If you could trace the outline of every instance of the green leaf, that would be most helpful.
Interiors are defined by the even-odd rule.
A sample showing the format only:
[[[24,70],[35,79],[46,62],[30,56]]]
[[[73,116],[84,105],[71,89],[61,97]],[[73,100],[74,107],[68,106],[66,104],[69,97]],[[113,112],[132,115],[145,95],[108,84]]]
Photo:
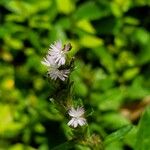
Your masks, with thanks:
[[[74,147],[74,145],[73,141],[68,141],[64,143],[57,146],[52,149],[53,150],[69,150]]]
[[[115,150],[123,150],[123,146],[121,142],[120,141],[116,141],[112,143],[111,143],[105,147],[105,150],[114,150],[115,147]]]
[[[40,28],[51,29],[52,28],[50,23],[49,20],[49,16],[45,15],[36,15],[32,17],[33,18],[29,20],[29,25],[34,28]]]
[[[111,9],[113,14],[117,17],[121,17],[124,11],[125,13],[129,8],[131,5],[131,1],[129,0],[123,1],[125,0],[117,0],[119,1],[116,0],[112,2],[111,5]]]
[[[123,74],[124,79],[126,80],[130,80],[136,77],[136,76],[139,72],[139,68],[135,67],[136,68],[127,69]]]
[[[105,48],[107,47],[102,46],[94,49],[93,50],[95,54],[99,59],[102,65],[105,66],[106,69],[110,72],[114,72],[115,70],[115,61],[113,57],[110,52]]]
[[[122,115],[121,114],[113,113],[115,112],[111,112],[109,113],[103,114],[100,119],[101,119],[102,122],[104,127],[107,128],[109,128],[109,130],[115,130],[116,128],[116,130],[126,125],[130,124],[130,121]]]
[[[131,130],[133,126],[131,125],[127,125],[125,126],[113,133],[109,135],[105,138],[104,143],[105,146],[115,141],[117,141],[123,139],[126,134]]]
[[[121,90],[116,88],[114,89],[110,88],[112,89],[107,90],[105,93],[101,94],[101,98],[102,100],[103,101],[99,102],[99,108],[102,110],[117,110],[120,106],[123,100],[124,96],[124,91]]]
[[[75,5],[74,5],[73,1],[69,0],[56,0],[57,4],[58,11],[65,14],[69,14],[75,9]]]
[[[16,144],[11,146],[8,150],[21,150],[25,149],[29,150],[33,150],[35,149],[29,146],[26,146],[20,143],[18,143]]]
[[[144,86],[144,82],[145,82],[143,77],[142,76],[138,76],[132,81],[132,85],[127,88],[126,93],[127,97],[131,99],[139,99],[145,97],[149,95],[149,88],[146,88],[146,86]]]
[[[145,111],[139,123],[139,128],[137,134],[136,142],[135,146],[135,150],[149,150],[150,148],[150,127],[149,129],[150,125],[150,107],[148,107]]]
[[[145,64],[150,62],[150,43],[149,45],[150,41],[150,40],[146,43],[148,44],[144,46],[141,50],[141,51],[137,57],[138,61],[139,59],[138,63],[141,64]]]
[[[131,149],[133,149],[135,145],[136,138],[137,134],[137,126],[133,126],[132,130],[125,136],[124,143],[126,143],[129,147],[130,145]]]
[[[86,2],[88,3],[84,3],[81,5],[79,7],[75,13],[74,16],[76,19],[83,19],[94,20],[100,18],[102,15],[102,11],[99,9],[98,4],[97,6],[95,2]]]
[[[23,44],[22,41],[16,38],[14,38],[9,36],[8,35],[5,39],[6,44],[11,48],[17,50],[21,50],[23,48]]]
[[[80,40],[80,44],[88,48],[98,47],[99,46],[103,45],[103,40],[102,39],[95,36],[89,35],[85,35],[87,36],[83,36]]]
[[[74,86],[74,90],[76,94],[83,97],[87,95],[88,91],[87,87],[83,81],[81,80],[76,80],[77,85]]]
[[[136,42],[141,45],[145,45],[149,44],[150,38],[149,32],[148,31],[141,28],[137,28],[139,29],[135,29],[135,31],[133,33],[133,41]]]
[[[34,47],[38,50],[41,50],[41,47],[40,42],[37,41],[40,41],[40,38],[37,32],[32,31],[28,30],[28,34],[27,32],[29,39],[29,40],[33,46]]]
[[[96,32],[94,28],[90,22],[84,19],[81,20],[77,22],[77,27],[83,30],[84,31],[88,32],[89,33],[94,34]]]

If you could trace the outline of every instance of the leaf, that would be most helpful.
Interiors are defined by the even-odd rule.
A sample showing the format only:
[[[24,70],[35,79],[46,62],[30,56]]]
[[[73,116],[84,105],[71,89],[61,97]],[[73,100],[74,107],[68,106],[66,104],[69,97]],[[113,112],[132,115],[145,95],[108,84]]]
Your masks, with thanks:
[[[101,121],[103,122],[103,126],[107,128],[109,128],[109,130],[115,130],[119,129],[124,126],[130,124],[130,121],[122,115],[120,114],[115,113],[113,112],[109,112],[111,113],[103,114],[103,116],[101,116]]]
[[[138,63],[142,65],[150,62],[150,43],[149,45],[150,40],[146,43],[148,44],[144,46],[141,51],[137,57]]]
[[[140,51],[137,56],[138,64],[145,64],[149,62],[150,62],[150,43],[149,45],[150,41],[150,35],[148,31],[144,29],[140,28],[136,29],[135,29],[133,33],[131,32],[132,39],[133,43],[137,44],[140,48]]]
[[[37,13],[39,11],[47,9],[51,6],[52,2],[50,1],[43,1],[37,0],[36,3],[21,1],[16,1],[18,0],[10,1],[12,0],[8,1],[9,2],[5,4],[7,9],[11,11],[16,14],[17,14],[25,19],[27,17],[28,17],[33,14]]]
[[[109,135],[105,138],[104,143],[105,146],[115,141],[117,141],[123,138],[124,138],[125,134],[126,134],[134,127],[131,125],[127,125],[125,126],[113,133]]]
[[[74,147],[74,145],[73,141],[68,141],[64,143],[57,146],[52,149],[53,150],[69,150]]]
[[[101,62],[102,65],[105,66],[106,69],[110,72],[114,72],[115,70],[115,61],[113,57],[110,52],[105,48],[107,47],[102,46],[94,49],[93,50],[95,54],[97,58],[98,57]]]
[[[36,15],[32,17],[33,18],[29,20],[29,25],[33,28],[40,28],[51,29],[51,25],[49,21],[49,16],[45,15]],[[42,25],[41,23],[42,21]]]
[[[21,150],[25,149],[29,150],[33,150],[35,149],[29,146],[26,146],[20,143],[18,143],[13,145],[7,150]]]
[[[132,82],[131,86],[128,87],[126,91],[126,93],[127,97],[134,100],[135,99],[139,99],[145,97],[149,95],[149,90],[145,85],[144,87],[144,82],[146,82],[142,76],[137,76]]]
[[[117,88],[113,88],[109,89],[105,89],[107,90],[103,93],[97,92],[93,92],[91,95],[92,103],[94,104],[95,102],[95,104],[99,109],[104,111],[113,110],[118,110],[124,99],[124,91]],[[106,83],[107,85],[107,82],[105,82],[100,85],[102,86]],[[115,124],[117,122],[115,122],[112,120]],[[100,83],[102,82],[104,81],[100,81]],[[109,121],[111,120],[109,119],[108,119]]]
[[[8,36],[5,38],[5,41],[10,48],[17,50],[21,50],[23,48],[23,44],[21,40],[19,39]]]
[[[131,149],[133,149],[135,145],[136,138],[137,134],[137,126],[133,126],[132,130],[125,136],[124,143],[126,143],[129,147],[130,145]]]
[[[76,80],[77,85],[74,86],[74,90],[76,94],[83,97],[87,95],[88,91],[87,87],[83,81],[81,80]]]
[[[111,9],[113,14],[117,17],[121,17],[123,13],[124,12],[125,12],[129,9],[131,5],[131,1],[129,0],[123,1],[125,0],[119,0],[117,1],[118,0],[114,1],[111,3]]]
[[[74,16],[76,19],[84,19],[93,20],[98,19],[100,18],[102,14],[101,14],[102,12],[96,4],[95,2],[86,2],[88,3],[84,3],[81,5],[79,7],[75,13]]]
[[[145,111],[141,119],[140,119],[138,132],[137,133],[136,143],[135,146],[135,150],[149,150],[150,146],[150,127],[149,129],[150,125],[150,107],[148,107]]]
[[[91,23],[88,21],[84,19],[77,22],[77,27],[83,30],[84,31],[88,32],[89,33],[94,34],[96,32]]]
[[[85,35],[87,36],[83,36],[80,40],[81,45],[86,46],[84,47],[90,48],[97,47],[103,45],[103,40],[102,39],[95,36],[89,35]]]
[[[70,14],[75,8],[75,6],[73,2],[74,1],[68,0],[56,0],[57,4],[57,9],[58,7],[59,12],[66,14]]]
[[[65,29],[69,30],[71,27],[71,23],[68,17],[62,17],[57,21],[57,25],[61,26],[64,30]]]
[[[139,68],[135,67],[136,68],[127,69],[123,74],[124,79],[126,80],[130,80],[136,77],[139,72]]]

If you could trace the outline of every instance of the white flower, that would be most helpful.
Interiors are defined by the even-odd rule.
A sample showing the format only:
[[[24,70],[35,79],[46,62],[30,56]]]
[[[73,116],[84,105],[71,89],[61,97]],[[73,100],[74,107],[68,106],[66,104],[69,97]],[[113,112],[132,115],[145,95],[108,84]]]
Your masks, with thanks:
[[[54,44],[51,44],[48,52],[50,56],[55,62],[57,65],[58,63],[58,66],[64,65],[66,61],[66,52],[63,47],[62,43],[59,39],[59,41],[54,42]]]
[[[55,62],[53,58],[52,60],[52,58],[48,53],[45,58],[44,57],[43,61],[41,61],[42,64],[48,67],[53,67],[58,68],[58,66]]]
[[[64,70],[59,68],[60,66],[65,64],[66,60],[66,53],[65,55],[66,51],[68,51],[71,47],[71,45],[70,44],[64,45],[64,49],[62,46],[62,42],[60,41],[56,41],[58,42],[54,42],[54,44],[52,44],[51,43],[50,48],[47,55],[43,58],[44,59],[40,62],[44,65],[48,67],[48,76],[51,77],[52,80],[56,80],[58,78],[62,80],[63,82],[67,78],[69,73],[70,73],[70,70],[68,69],[64,69]]]
[[[73,126],[75,129],[78,125],[82,126],[86,124],[87,124],[87,122],[83,115],[84,115],[84,111],[85,112],[83,107],[79,107],[76,109],[73,108],[73,107],[69,110],[68,114],[72,117],[70,121],[68,123],[69,126]]]
[[[57,68],[51,67],[48,71],[48,76],[50,76],[52,80],[56,80],[58,78],[62,80],[62,81],[66,81],[64,80],[69,76],[67,75],[71,72],[70,71],[66,69],[64,70],[60,70]]]
[[[55,62],[50,56],[49,54],[43,59],[45,60],[41,61],[42,64],[48,67],[49,67],[48,70],[48,75],[52,80],[56,80],[58,78],[62,80],[62,81],[66,81],[65,80],[68,76],[69,72],[70,73],[69,69],[60,70],[59,67]]]

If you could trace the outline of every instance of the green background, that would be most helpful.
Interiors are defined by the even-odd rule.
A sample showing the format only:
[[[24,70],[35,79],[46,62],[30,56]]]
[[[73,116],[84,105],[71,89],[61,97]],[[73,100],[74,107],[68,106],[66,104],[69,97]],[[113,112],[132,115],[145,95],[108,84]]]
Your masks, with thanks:
[[[70,128],[66,126],[67,122],[58,112],[54,107],[49,100],[49,96],[52,89],[52,85],[48,83],[45,77],[45,69],[42,65],[41,62],[48,49],[50,44],[56,40],[61,39],[64,43],[70,42],[74,48],[68,54],[76,57],[75,70],[70,77],[74,82],[74,99],[82,99],[87,111],[93,113],[87,118],[91,133],[98,135],[102,141],[105,140],[105,150],[124,150],[128,149],[143,150],[150,150],[150,109],[148,106],[150,102],[150,36],[149,32],[150,20],[150,0],[51,0],[0,0],[0,150],[32,150],[36,149],[43,150],[49,150],[58,145],[66,141],[69,137]],[[122,138],[119,137],[107,136],[125,125],[133,125],[133,128]],[[75,144],[73,149],[82,150],[91,150],[86,146]]]

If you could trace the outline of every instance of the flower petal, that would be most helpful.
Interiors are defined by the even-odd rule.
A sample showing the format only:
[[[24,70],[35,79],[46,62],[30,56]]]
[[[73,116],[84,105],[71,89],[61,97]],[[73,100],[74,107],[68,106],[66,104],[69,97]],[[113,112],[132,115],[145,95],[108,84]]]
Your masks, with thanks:
[[[68,126],[73,125],[75,120],[75,118],[73,118],[68,122]]]
[[[86,123],[86,119],[84,118],[79,118],[78,120],[78,124],[81,126],[85,125]]]

